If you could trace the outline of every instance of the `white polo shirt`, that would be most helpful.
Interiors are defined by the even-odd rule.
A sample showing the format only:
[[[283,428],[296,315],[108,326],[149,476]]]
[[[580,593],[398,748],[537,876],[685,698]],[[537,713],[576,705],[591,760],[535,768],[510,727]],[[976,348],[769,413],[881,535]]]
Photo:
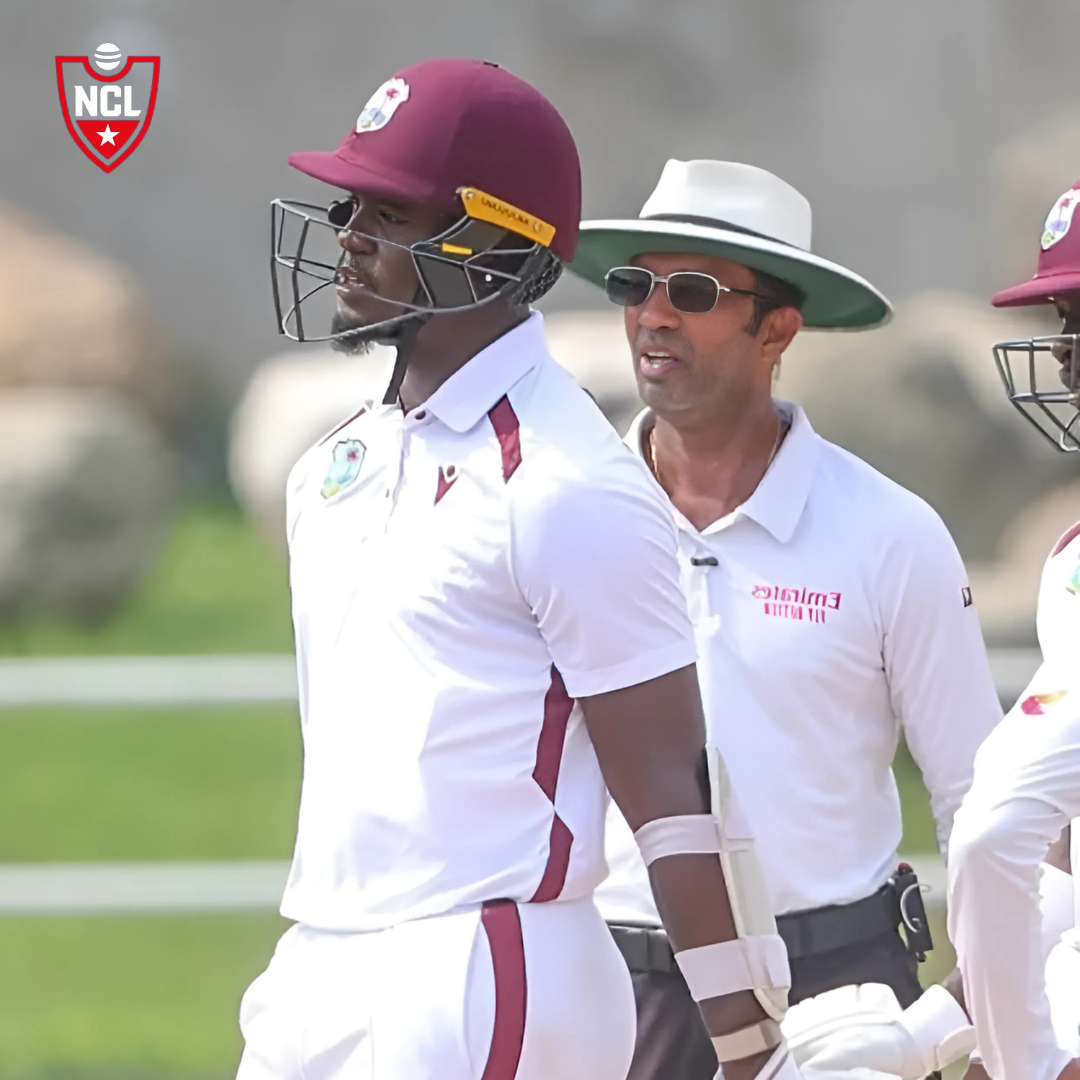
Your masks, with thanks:
[[[793,423],[775,459],[752,496],[737,510],[700,531],[672,507],[679,530],[680,563],[699,650],[698,668],[710,736],[721,750],[748,820],[777,913],[851,902],[875,892],[895,870],[902,829],[900,803],[891,765],[902,729],[930,792],[941,846],[947,841],[954,812],[970,784],[974,752],[1002,716],[962,562],[945,525],[928,505],[854,456],[816,435],[801,408],[780,403]],[[613,807],[609,817],[608,855],[613,875],[596,894],[605,918],[656,921],[656,913],[640,859],[621,814]],[[645,412],[633,424],[626,441],[640,455]]]
[[[958,813],[950,845],[949,927],[965,986],[965,998],[987,1069],[998,1080],[1053,1080],[1073,1055],[1057,1045],[1046,991],[1039,902],[1040,862],[1069,820],[1080,816],[1080,523],[1062,537],[1044,567],[1039,596],[1037,626],[1044,662],[1010,713],[986,741],[976,757],[974,782]],[[1080,822],[1073,822],[1073,876],[1080,872],[1076,856]]]
[[[693,663],[696,649],[679,585],[674,524],[641,462],[625,448],[592,401],[547,354],[541,315],[533,315],[469,361],[415,411],[369,405],[310,450],[295,466],[288,483],[288,529],[304,749],[304,770],[295,857],[281,909],[286,917],[324,929],[364,932],[498,898],[536,902],[581,897],[603,878],[604,786],[576,699],[637,684]]]

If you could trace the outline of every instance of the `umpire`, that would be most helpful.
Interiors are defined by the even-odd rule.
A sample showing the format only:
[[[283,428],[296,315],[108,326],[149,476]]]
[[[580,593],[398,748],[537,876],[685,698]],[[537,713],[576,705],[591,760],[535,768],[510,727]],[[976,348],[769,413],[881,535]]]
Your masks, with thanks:
[[[791,960],[792,1003],[840,986],[869,982],[888,984],[904,1008],[920,997],[915,956],[897,931],[901,921],[897,863],[902,811],[891,764],[902,731],[930,792],[939,846],[945,850],[954,813],[971,781],[974,753],[1001,716],[963,563],[943,522],[922,500],[815,433],[802,409],[771,396],[782,354],[801,328],[864,328],[881,324],[891,313],[887,301],[861,277],[810,252],[811,210],[804,196],[761,168],[716,161],[669,162],[638,220],[586,221],[572,269],[622,306],[640,396],[647,406],[626,437],[669,499],[679,531],[682,580],[694,621],[709,734],[724,755],[753,834]],[[639,1036],[631,1080],[709,1080],[717,1066],[708,1038],[663,937],[643,866],[626,825],[615,810],[607,828],[611,877],[596,896],[634,976]]]

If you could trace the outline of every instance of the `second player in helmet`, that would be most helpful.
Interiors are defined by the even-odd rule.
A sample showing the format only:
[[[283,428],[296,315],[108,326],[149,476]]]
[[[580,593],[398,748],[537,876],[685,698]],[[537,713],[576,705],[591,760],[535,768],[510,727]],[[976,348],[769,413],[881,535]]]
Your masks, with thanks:
[[[959,811],[950,847],[949,923],[986,1072],[996,1080],[1049,1080],[1080,1077],[1080,909],[1074,898],[1067,929],[1048,952],[1045,934],[1040,936],[1039,893],[1055,841],[1072,820],[1072,882],[1080,865],[1080,597],[1080,521],[1060,538],[1044,564],[1035,619],[1043,663],[1015,706],[978,752],[973,784]],[[994,306],[1054,305],[1063,323],[1060,334],[998,344],[993,350],[1010,398],[1060,451],[1080,451],[1080,222],[1073,219],[1080,196],[1080,182],[1058,199],[1046,219],[1034,277],[993,296]],[[1051,378],[1040,381],[1033,373],[1048,356],[1054,368]]]

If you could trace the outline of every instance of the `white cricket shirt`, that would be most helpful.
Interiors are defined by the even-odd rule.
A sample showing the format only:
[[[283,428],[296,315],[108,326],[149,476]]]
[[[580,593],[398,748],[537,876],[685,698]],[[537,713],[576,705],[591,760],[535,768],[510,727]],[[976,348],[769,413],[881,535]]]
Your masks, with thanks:
[[[1059,1047],[1052,1027],[1044,973],[1045,951],[1040,935],[1039,864],[1070,818],[1080,816],[1080,528],[1079,524],[1063,536],[1045,565],[1039,593],[1037,627],[1044,663],[1009,714],[987,740],[976,757],[974,782],[957,815],[949,859],[949,927],[963,977],[968,1011],[976,1028],[979,1047],[989,1073],[998,1080],[1053,1080],[1072,1056]]]
[[[752,496],[736,510],[700,532],[669,503],[679,529],[680,564],[699,651],[698,669],[710,737],[720,749],[754,836],[777,914],[860,899],[880,888],[895,869],[902,829],[900,801],[891,768],[901,729],[928,785],[942,847],[946,843],[954,813],[970,783],[974,753],[1001,714],[963,564],[945,525],[925,502],[814,432],[801,408],[780,403],[793,423],[777,455]],[[596,895],[606,918],[658,921],[643,867],[625,823],[614,806],[609,815],[608,855],[613,874]],[[647,411],[633,424],[626,441],[639,455]]]
[[[286,917],[324,929],[366,931],[498,898],[534,902],[581,897],[603,878],[604,786],[576,699],[634,685],[693,663],[696,649],[679,585],[674,524],[642,464],[624,447],[593,402],[547,354],[541,315],[535,314],[467,362],[419,408],[405,416],[398,406],[368,406],[315,446],[296,464],[288,484],[288,532],[304,748],[304,767],[296,851],[281,910]]]

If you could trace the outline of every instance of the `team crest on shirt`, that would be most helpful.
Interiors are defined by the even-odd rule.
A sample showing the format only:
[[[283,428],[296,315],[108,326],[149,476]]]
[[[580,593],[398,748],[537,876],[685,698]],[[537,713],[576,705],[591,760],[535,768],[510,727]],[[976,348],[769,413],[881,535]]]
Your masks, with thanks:
[[[351,484],[358,475],[366,453],[366,446],[358,439],[341,440],[334,446],[330,463],[321,487],[321,494],[324,499],[329,499]]]
[[[1080,564],[1079,562],[1072,575],[1066,583],[1066,588],[1072,595],[1080,595]]]

